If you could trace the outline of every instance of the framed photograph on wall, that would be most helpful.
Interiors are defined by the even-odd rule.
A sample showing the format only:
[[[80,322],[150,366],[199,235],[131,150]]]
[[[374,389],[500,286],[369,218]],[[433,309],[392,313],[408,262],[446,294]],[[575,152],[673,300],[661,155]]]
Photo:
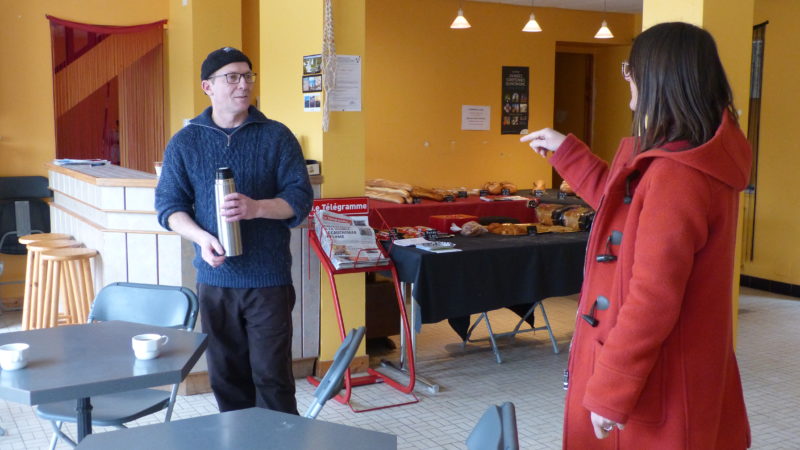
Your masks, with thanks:
[[[322,89],[322,75],[321,74],[317,75],[303,76],[302,79],[302,90],[304,93],[309,92],[320,92]]]
[[[320,54],[315,55],[309,55],[303,57],[303,75],[321,74],[321,70],[322,58]]]

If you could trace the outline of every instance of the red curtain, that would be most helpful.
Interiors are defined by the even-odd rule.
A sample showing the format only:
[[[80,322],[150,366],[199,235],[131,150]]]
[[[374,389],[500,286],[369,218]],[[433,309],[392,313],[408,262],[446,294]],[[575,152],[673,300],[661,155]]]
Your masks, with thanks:
[[[164,118],[163,28],[166,20],[136,26],[112,26],[83,24],[47,16],[50,21],[53,59],[54,99],[56,126],[56,158],[105,158],[121,166],[153,172],[152,161],[160,160],[166,140]]]

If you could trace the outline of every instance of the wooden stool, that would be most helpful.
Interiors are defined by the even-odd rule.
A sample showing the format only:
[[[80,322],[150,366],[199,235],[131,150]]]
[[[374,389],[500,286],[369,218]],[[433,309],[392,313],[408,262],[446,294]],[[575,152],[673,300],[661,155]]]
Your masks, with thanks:
[[[44,300],[41,310],[41,328],[67,324],[78,324],[86,322],[91,304],[94,298],[94,287],[90,264],[90,259],[98,255],[96,250],[85,248],[62,248],[42,251],[40,256],[46,276],[44,290]],[[63,313],[59,315],[59,308],[60,298],[63,306]]]
[[[71,235],[59,233],[38,233],[34,234],[30,234],[18,237],[18,242],[23,245],[28,245],[34,242],[45,240],[68,240],[73,239]],[[23,305],[28,304],[31,292],[32,285],[36,279],[33,275],[33,260],[31,252],[28,252],[26,259],[26,270],[24,292]],[[25,322],[23,318],[23,330]]]
[[[30,234],[18,237],[18,242],[23,245],[27,245],[33,242],[44,240],[53,240],[60,239],[58,240],[72,239],[71,235],[59,233],[37,233],[33,234]]]
[[[37,328],[41,328],[41,326],[36,326],[37,322],[36,318],[41,316],[41,311],[37,309],[37,305],[43,301],[43,292],[40,288],[44,286],[45,276],[40,258],[41,251],[64,248],[80,247],[82,243],[68,239],[43,239],[45,240],[32,241],[27,244],[28,255],[27,260],[26,279],[23,304],[22,329],[27,330]]]

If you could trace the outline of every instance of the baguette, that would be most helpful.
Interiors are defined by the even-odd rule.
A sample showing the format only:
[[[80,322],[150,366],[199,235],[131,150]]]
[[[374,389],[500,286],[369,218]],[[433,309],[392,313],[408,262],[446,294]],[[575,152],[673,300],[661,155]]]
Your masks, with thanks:
[[[386,201],[394,203],[403,204],[406,202],[404,197],[400,195],[396,194],[379,192],[368,190],[364,193],[366,197],[373,199]]]
[[[401,189],[407,191],[412,191],[412,185],[400,182],[396,182],[389,180],[377,178],[375,179],[370,179],[366,180],[366,185],[370,187],[384,187],[388,188]]]
[[[414,186],[411,190],[411,197],[417,197],[426,198],[440,202],[444,200],[444,196],[429,189],[422,187],[418,186]]]
[[[369,193],[384,194],[390,194],[399,195],[404,198],[405,202],[411,203],[411,196],[408,191],[400,189],[389,188],[383,187],[376,187],[366,186],[365,192]]]

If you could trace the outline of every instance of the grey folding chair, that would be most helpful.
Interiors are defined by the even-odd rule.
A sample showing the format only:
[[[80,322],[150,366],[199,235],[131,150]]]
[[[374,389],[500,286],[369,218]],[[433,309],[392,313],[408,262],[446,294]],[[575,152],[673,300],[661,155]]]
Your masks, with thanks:
[[[314,419],[328,400],[339,393],[342,388],[344,373],[352,361],[365,333],[365,327],[362,326],[356,329],[352,329],[335,353],[332,364],[314,392],[314,400],[305,413],[304,417]]]
[[[485,412],[472,431],[466,442],[468,450],[519,450],[519,445],[514,403],[506,402],[500,406],[492,405]]]
[[[50,222],[49,205],[42,199],[53,197],[48,185],[48,179],[42,176],[19,176],[17,177],[0,177],[0,254],[22,255],[26,254],[26,247],[18,242],[19,237],[35,233],[45,233],[50,231]],[[24,280],[12,280],[8,281],[0,281],[0,286],[14,284],[24,284]],[[17,310],[22,308],[7,308],[0,302],[0,314],[8,310]],[[0,274],[3,274],[3,261],[0,261]]]
[[[103,288],[96,296],[88,317],[88,322],[117,320],[157,326],[178,328],[193,331],[196,322],[199,307],[197,296],[190,290],[182,287],[129,283],[113,283]],[[154,389],[142,389],[92,397],[92,425],[126,428],[124,424],[167,408],[165,422],[170,422],[179,384],[174,384],[170,392]],[[50,449],[54,449],[59,438],[75,447],[76,443],[62,432],[61,427],[64,422],[76,422],[75,401],[65,401],[39,405],[35,409],[36,414],[41,418],[51,421],[54,432]]]
[[[44,233],[49,232],[50,223],[49,206],[43,199],[53,197],[48,185],[48,179],[42,176],[22,176],[18,177],[0,177],[0,253],[11,254],[26,254],[25,246],[18,243],[16,238],[33,233]]]

